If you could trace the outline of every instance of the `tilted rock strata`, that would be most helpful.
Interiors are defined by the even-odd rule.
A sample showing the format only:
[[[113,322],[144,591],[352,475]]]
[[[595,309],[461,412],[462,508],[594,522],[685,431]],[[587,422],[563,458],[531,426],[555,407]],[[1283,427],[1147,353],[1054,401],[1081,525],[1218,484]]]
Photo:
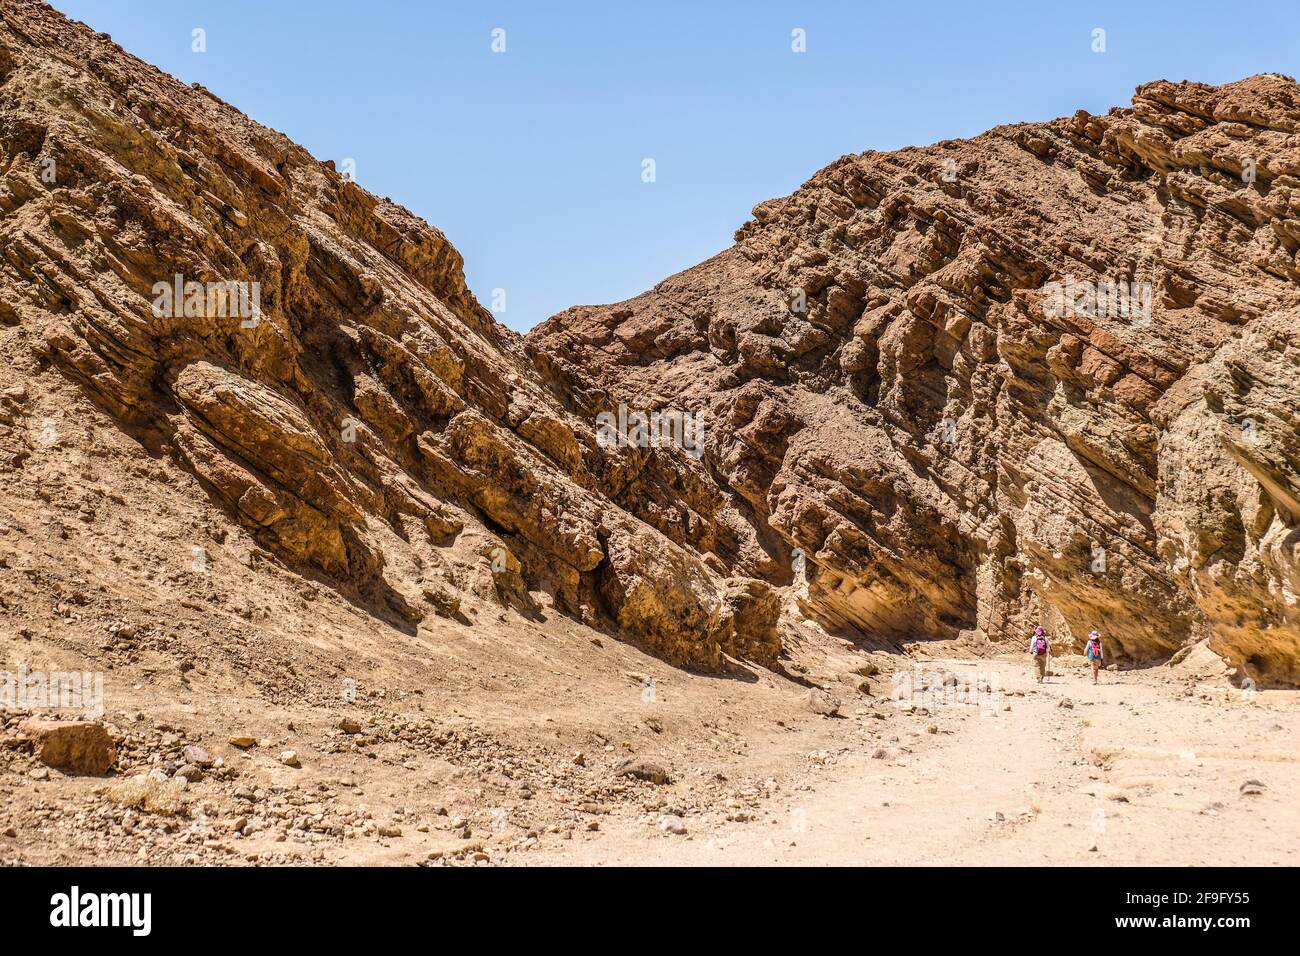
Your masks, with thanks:
[[[625,506],[685,546],[709,552],[735,571],[780,585],[792,582],[799,551],[808,561],[805,611],[830,625],[893,639],[959,638],[1017,646],[1039,621],[1076,649],[1093,627],[1105,632],[1114,660],[1146,663],[1203,638],[1255,681],[1300,682],[1300,309],[1295,258],[1300,239],[1300,87],[1287,77],[1263,75],[1224,86],[1159,82],[1140,87],[1130,109],[996,129],[970,141],[841,158],[789,197],[759,204],[729,250],[624,304],[570,309],[531,333],[527,344],[539,366],[582,414],[618,403],[680,407],[706,416],[707,454],[683,476],[644,471]],[[663,515],[668,488],[677,492],[673,519]]]
[[[1141,87],[1130,109],[996,129],[971,141],[841,158],[792,196],[759,204],[732,248],[625,304],[564,312],[523,340],[497,325],[466,288],[460,256],[443,234],[200,89],[185,87],[37,2],[0,1],[0,332],[76,383],[149,453],[174,456],[268,549],[408,630],[430,613],[456,617],[459,593],[478,592],[533,615],[552,609],[608,628],[677,663],[718,668],[725,653],[773,666],[781,652],[781,588],[827,626],[884,641],[948,638],[1014,648],[1039,620],[1067,644],[1100,627],[1118,661],[1151,662],[1202,639],[1257,681],[1300,682],[1297,550],[1300,338],[1296,281],[1299,92],[1294,81],[1269,74],[1219,88],[1160,82]],[[599,443],[595,417],[623,405],[645,412],[676,410],[704,416],[705,454]],[[258,291],[255,319],[205,302],[190,308],[184,282]],[[1103,283],[1101,310],[1073,300],[1086,283]],[[161,309],[157,289],[179,276],[183,294]]]
[[[448,606],[445,591],[480,589],[536,613],[530,593],[543,594],[557,611],[610,627],[677,663],[718,668],[727,652],[772,666],[780,649],[775,595],[763,581],[737,581],[620,507],[608,490],[625,487],[650,459],[678,454],[669,450],[601,448],[590,425],[560,406],[527,360],[517,336],[496,324],[465,286],[461,258],[443,234],[388,200],[376,198],[279,134],[258,125],[200,87],[188,88],[40,3],[2,0],[0,13],[0,316],[40,358],[70,377],[150,451],[172,455],[196,475],[228,512],[292,565],[326,573],[338,587],[405,628]],[[258,302],[255,316],[236,309],[236,287]],[[194,303],[184,283],[203,283]],[[231,283],[229,301],[210,293]],[[163,294],[180,277],[180,296]]]

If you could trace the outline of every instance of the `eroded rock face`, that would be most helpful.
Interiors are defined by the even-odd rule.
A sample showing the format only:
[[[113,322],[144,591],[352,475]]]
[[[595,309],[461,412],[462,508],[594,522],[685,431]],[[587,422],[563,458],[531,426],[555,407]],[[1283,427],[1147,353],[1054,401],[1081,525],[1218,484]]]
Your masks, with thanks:
[[[1300,310],[1297,283],[1300,87],[1272,74],[1217,88],[1160,82],[1141,87],[1131,109],[997,129],[970,141],[839,159],[792,196],[759,204],[732,248],[625,304],[569,309],[523,339],[497,325],[466,288],[460,256],[442,233],[199,88],[185,87],[39,2],[0,0],[0,333],[38,366],[72,380],[148,453],[172,456],[267,549],[403,629],[461,620],[458,593],[501,602],[529,616],[559,612],[604,627],[676,663],[717,668],[728,654],[773,667],[781,654],[783,596],[831,628],[890,642],[942,639],[1014,648],[1041,621],[1065,644],[1101,628],[1114,660],[1155,662],[1202,638],[1259,683],[1299,683]],[[702,415],[704,448],[602,441],[597,417],[620,409]]]
[[[549,609],[608,627],[677,663],[720,668],[727,653],[772,666],[779,652],[774,593],[763,581],[736,582],[723,566],[707,567],[698,549],[630,513],[617,496],[655,459],[664,473],[687,472],[676,449],[601,448],[592,426],[553,395],[525,354],[518,336],[497,325],[466,288],[460,256],[442,233],[386,199],[379,199],[199,87],[187,88],[41,3],[0,0],[0,318],[38,359],[70,378],[150,451],[175,457],[265,547],[304,573],[323,572],[335,586],[401,628],[415,628],[430,612],[458,620],[454,590],[477,591],[534,615]]]
[[[839,159],[790,197],[759,204],[731,249],[624,304],[570,309],[532,332],[528,343],[540,369],[586,415],[614,405],[669,406],[704,414],[708,447],[702,462],[649,463],[624,490],[628,510],[683,545],[713,555],[730,570],[803,592],[803,609],[827,624],[896,640],[947,638],[1017,645],[1039,621],[1076,648],[1093,627],[1106,633],[1116,660],[1146,663],[1202,638],[1257,682],[1293,684],[1300,680],[1300,290],[1297,285],[1300,89],[1289,77],[1263,75],[1220,87],[1159,82],[1140,87],[1130,109],[996,129],[973,140]]]

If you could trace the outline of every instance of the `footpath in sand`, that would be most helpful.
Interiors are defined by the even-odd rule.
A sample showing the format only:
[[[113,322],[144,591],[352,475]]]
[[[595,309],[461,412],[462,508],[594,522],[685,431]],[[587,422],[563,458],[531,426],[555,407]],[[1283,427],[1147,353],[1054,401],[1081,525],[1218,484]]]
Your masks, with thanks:
[[[912,746],[905,735],[884,749],[865,737],[872,719],[862,718],[863,747],[849,747],[822,767],[812,761],[804,783],[774,796],[748,823],[685,821],[686,834],[664,833],[662,819],[651,815],[609,821],[600,837],[530,857],[530,862],[671,865],[1190,865],[1295,864],[1300,861],[1300,820],[1294,811],[1300,790],[1300,715],[1292,692],[1246,692],[1225,686],[1194,688],[1170,668],[1110,673],[1095,687],[1077,658],[1065,660],[1046,684],[1035,685],[1027,665],[1016,662],[928,661],[928,671],[999,673],[1004,697],[996,710],[969,705],[932,706],[918,719],[926,736]]]

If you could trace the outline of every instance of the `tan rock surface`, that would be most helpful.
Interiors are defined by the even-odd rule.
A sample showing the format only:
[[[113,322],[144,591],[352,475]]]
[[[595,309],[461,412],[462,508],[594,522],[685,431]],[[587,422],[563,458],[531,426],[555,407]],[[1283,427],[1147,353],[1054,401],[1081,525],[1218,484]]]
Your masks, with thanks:
[[[803,608],[833,629],[902,642],[950,639],[967,646],[1017,646],[1039,621],[1076,649],[1093,627],[1107,635],[1114,659],[1138,664],[1159,660],[1200,638],[1256,682],[1292,687],[1300,678],[1300,317],[1294,259],[1299,228],[1289,196],[1300,184],[1300,86],[1287,77],[1262,75],[1221,87],[1157,82],[1140,87],[1130,109],[996,129],[969,141],[841,158],[790,197],[759,203],[731,249],[623,304],[570,309],[529,334],[529,348],[555,385],[587,410],[659,402],[705,415],[708,451],[686,478],[642,472],[630,508],[670,536],[717,556],[729,569],[779,586],[790,583],[797,550],[806,556],[809,585]],[[690,515],[689,530],[660,521],[664,485],[687,490],[674,503]]]
[[[761,204],[732,249],[623,306],[572,309],[524,341],[494,323],[466,288],[459,255],[441,233],[198,88],[185,87],[38,3],[0,0],[0,671],[101,673],[114,780],[47,768],[24,724],[75,716],[31,699],[0,711],[0,864],[421,864],[828,862],[1295,863],[1298,851],[1295,692],[1265,688],[1295,681],[1296,324],[1288,141],[1295,128],[1294,83],[1264,76],[1217,90],[1182,84],[1144,86],[1131,110],[995,131],[970,142],[840,159],[791,198]],[[1152,279],[1153,326],[1042,312],[1044,284],[1116,275]],[[622,403],[637,411],[704,411],[705,449],[603,445],[595,416]],[[1020,641],[1041,616],[1067,646],[1093,623],[1107,629],[1116,663],[1094,688],[1077,656],[1057,657],[1048,684],[1034,685]],[[259,282],[258,321],[207,306],[155,315],[156,282]],[[970,686],[1007,691],[999,709],[948,692]],[[1244,147],[1259,150],[1257,183],[1236,185]],[[891,699],[915,667],[924,698]],[[1100,805],[1109,836],[1088,828]]]
[[[94,721],[29,719],[18,725],[19,732],[32,738],[36,758],[45,765],[77,773],[100,775],[106,774],[116,762],[116,747],[102,724]]]
[[[201,88],[189,88],[127,55],[108,39],[62,19],[43,4],[6,0],[0,46],[6,66],[0,188],[0,300],[8,326],[7,355],[61,371],[150,454],[176,461],[262,545],[304,575],[323,573],[331,587],[408,631],[430,612],[447,614],[446,584],[475,576],[499,548],[520,576],[507,592],[544,591],[558,612],[608,628],[621,639],[640,641],[673,662],[720,669],[724,651],[776,664],[775,597],[761,581],[733,588],[723,567],[706,567],[691,543],[629,513],[618,495],[645,458],[683,457],[679,450],[602,449],[590,421],[574,415],[542,383],[514,334],[498,325],[467,291],[459,255],[443,235],[387,199],[379,199]]]

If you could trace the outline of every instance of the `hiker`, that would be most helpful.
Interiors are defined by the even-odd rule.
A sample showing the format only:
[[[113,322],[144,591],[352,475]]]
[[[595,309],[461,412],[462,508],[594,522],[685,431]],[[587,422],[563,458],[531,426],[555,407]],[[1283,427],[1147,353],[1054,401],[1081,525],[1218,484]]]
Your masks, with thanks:
[[[1042,683],[1047,675],[1047,667],[1050,656],[1050,639],[1042,626],[1037,626],[1030,641],[1030,652],[1035,663],[1036,673],[1036,682]]]
[[[1094,629],[1089,635],[1086,647],[1086,656],[1092,668],[1092,680],[1095,685],[1098,681],[1098,675],[1102,660],[1101,634]]]

